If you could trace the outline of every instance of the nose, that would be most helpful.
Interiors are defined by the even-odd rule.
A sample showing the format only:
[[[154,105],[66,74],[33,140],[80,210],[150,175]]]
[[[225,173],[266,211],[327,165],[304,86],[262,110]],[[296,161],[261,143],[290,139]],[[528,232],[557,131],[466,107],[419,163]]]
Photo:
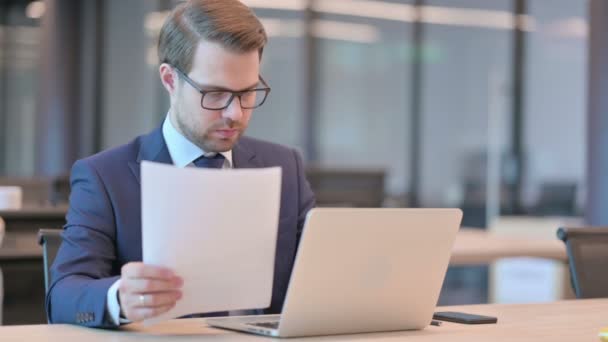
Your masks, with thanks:
[[[236,95],[233,100],[227,108],[225,108],[222,114],[224,118],[227,118],[232,120],[233,121],[240,121],[243,115],[243,110],[241,106],[240,98]]]

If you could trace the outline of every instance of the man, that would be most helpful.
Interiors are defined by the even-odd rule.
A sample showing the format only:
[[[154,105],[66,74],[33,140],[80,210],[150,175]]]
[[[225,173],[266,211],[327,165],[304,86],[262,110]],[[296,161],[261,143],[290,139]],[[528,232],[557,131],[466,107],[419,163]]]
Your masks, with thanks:
[[[159,72],[161,81],[170,96],[171,104],[168,115],[160,128],[123,146],[109,150],[76,162],[72,168],[70,207],[61,245],[51,271],[52,282],[46,301],[47,314],[51,323],[72,323],[95,327],[115,327],[122,323],[139,321],[156,316],[171,309],[181,297],[182,279],[170,270],[141,263],[142,257],[141,231],[140,162],[146,160],[173,164],[180,167],[250,168],[280,166],[283,174],[281,201],[272,301],[265,313],[277,313],[281,309],[305,215],[314,204],[314,197],[305,178],[300,156],[293,149],[241,136],[248,125],[253,109],[263,104],[270,90],[259,73],[262,52],[267,39],[264,29],[250,9],[236,0],[193,0],[180,4],[169,16],[161,30],[158,49],[160,63]]]

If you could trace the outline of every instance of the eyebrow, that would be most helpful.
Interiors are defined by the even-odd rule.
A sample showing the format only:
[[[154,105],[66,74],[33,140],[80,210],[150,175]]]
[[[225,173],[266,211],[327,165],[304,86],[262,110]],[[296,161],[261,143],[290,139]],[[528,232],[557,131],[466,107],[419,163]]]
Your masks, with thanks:
[[[236,92],[240,92],[255,89],[257,85],[262,81],[258,80],[256,83],[248,87],[244,88],[240,90],[235,90],[228,88],[220,86],[208,84],[200,84],[196,82],[194,83],[201,89],[205,91],[223,91]]]

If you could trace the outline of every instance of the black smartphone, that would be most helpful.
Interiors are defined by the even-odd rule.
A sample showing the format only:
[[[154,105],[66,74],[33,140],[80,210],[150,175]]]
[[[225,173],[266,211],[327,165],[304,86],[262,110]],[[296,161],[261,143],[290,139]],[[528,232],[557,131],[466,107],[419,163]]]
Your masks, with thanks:
[[[459,312],[437,312],[433,314],[433,319],[457,323],[468,324],[490,324],[497,323],[497,319],[496,317],[471,314]]]

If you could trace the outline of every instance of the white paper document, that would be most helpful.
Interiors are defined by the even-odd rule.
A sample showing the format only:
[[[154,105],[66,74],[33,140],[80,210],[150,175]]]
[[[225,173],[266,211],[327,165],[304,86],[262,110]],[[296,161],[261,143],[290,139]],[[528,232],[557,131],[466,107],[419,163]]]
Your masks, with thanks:
[[[270,305],[273,282],[274,264],[280,204],[281,171],[280,167],[257,169],[239,169],[223,170],[188,167],[178,168],[171,165],[143,161],[141,167],[142,195],[142,243],[144,263],[168,267],[176,272],[184,281],[182,298],[172,310],[158,317],[145,321],[149,324],[193,313],[265,308]]]

